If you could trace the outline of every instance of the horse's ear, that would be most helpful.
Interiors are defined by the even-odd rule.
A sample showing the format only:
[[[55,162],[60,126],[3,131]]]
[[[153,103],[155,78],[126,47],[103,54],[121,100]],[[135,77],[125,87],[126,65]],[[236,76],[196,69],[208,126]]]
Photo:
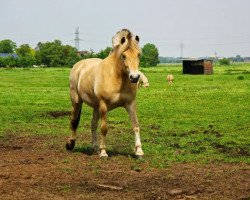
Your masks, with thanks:
[[[138,43],[139,41],[139,36],[137,35],[136,34],[135,39]]]
[[[121,42],[122,45],[126,40],[125,37],[122,37]]]

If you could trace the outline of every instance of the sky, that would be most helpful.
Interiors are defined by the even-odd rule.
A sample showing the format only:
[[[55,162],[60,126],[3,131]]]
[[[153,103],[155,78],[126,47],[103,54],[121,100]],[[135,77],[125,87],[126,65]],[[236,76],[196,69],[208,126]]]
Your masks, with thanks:
[[[160,56],[173,57],[177,57],[181,56],[188,57],[200,57],[211,56],[216,53],[220,57],[227,57],[239,55],[244,56],[250,56],[250,0],[139,0],[126,0],[122,1],[116,0],[0,0],[0,40],[9,39],[17,43],[18,46],[22,44],[28,44],[32,47],[36,47],[38,42],[42,42],[53,41],[57,39],[61,40],[63,44],[68,44],[75,46],[74,40],[76,27],[79,27],[80,45],[80,50],[92,50],[97,52],[111,45],[111,38],[118,31],[124,28],[127,28],[140,37],[141,48],[147,43],[155,44],[159,51]]]

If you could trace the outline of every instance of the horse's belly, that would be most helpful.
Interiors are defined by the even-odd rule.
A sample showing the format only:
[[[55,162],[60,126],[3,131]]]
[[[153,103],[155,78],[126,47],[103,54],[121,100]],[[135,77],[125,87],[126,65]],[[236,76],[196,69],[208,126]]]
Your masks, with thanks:
[[[87,104],[92,107],[93,107],[98,104],[98,101],[96,95],[94,94],[93,85],[93,76],[81,76],[84,77],[80,79],[78,85],[78,93],[83,102]]]
[[[84,92],[81,94],[81,98],[83,102],[92,107],[96,107],[97,104],[98,106],[98,102],[96,97],[92,95],[88,94]]]

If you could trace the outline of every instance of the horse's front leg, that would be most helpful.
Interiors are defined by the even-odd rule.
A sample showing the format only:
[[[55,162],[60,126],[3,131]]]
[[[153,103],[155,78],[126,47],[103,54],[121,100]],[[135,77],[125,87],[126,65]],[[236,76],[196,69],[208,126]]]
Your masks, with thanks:
[[[139,157],[143,156],[144,154],[142,150],[142,146],[140,138],[140,131],[138,119],[137,120],[136,104],[135,100],[129,104],[125,105],[127,106],[125,107],[128,113],[132,123],[133,130],[135,134],[135,155]]]
[[[91,123],[92,140],[92,144],[94,152],[95,153],[99,152],[98,151],[97,137],[97,133],[96,131],[98,126],[99,114],[99,110],[95,108],[94,107],[93,114],[93,115]]]
[[[101,128],[100,145],[100,157],[108,157],[108,153],[107,155],[106,150],[105,140],[108,129],[107,124],[107,111],[108,111],[106,103],[104,101],[100,101],[99,108],[99,112],[101,120]]]

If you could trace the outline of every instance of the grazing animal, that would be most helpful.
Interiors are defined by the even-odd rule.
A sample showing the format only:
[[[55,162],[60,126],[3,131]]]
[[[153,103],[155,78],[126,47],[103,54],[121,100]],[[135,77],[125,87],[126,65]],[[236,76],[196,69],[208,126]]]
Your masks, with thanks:
[[[100,157],[107,157],[105,139],[108,131],[107,120],[107,112],[118,107],[124,107],[127,111],[131,120],[134,133],[135,133],[135,154],[139,157],[143,155],[142,147],[140,137],[140,132],[136,109],[136,105],[137,83],[140,77],[140,74],[138,70],[141,50],[139,44],[139,37],[133,35],[128,29],[122,29],[112,38],[113,50],[111,54],[107,58],[103,59],[91,58],[80,61],[73,66],[70,73],[70,93],[72,105],[71,124],[72,135],[71,135],[66,144],[66,148],[71,151],[74,147],[76,138],[76,132],[79,122],[81,113],[81,109],[83,102],[93,108],[93,115],[91,123],[92,143],[94,150],[99,152]],[[101,119],[101,125],[100,144],[98,149],[97,140],[97,136],[96,132],[98,124],[99,118]]]
[[[139,71],[140,76],[139,80],[137,84],[138,89],[139,88],[143,86],[144,87],[149,87],[149,83],[148,79],[143,73]]]
[[[171,75],[167,75],[167,80],[170,86],[171,86],[174,80],[174,76],[170,74]]]

